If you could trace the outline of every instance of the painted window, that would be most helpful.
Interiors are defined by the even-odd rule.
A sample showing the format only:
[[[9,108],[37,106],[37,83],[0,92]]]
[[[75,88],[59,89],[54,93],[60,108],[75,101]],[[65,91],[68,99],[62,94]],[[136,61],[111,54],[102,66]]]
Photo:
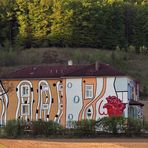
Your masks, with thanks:
[[[80,97],[78,96],[74,96],[74,101],[73,99],[74,103],[79,103],[80,99]]]
[[[70,81],[67,85],[68,88],[72,88],[72,83]]]
[[[73,118],[73,114],[69,114],[68,117],[69,120],[72,120]]]
[[[87,119],[90,119],[92,114],[91,110],[92,109],[88,108],[87,113]]]
[[[63,87],[62,83],[61,85],[60,83],[58,89],[60,91],[62,91]]]
[[[93,85],[86,85],[85,88],[85,98],[93,98]]]
[[[43,110],[47,110],[49,106],[48,104],[43,104],[42,107]]]
[[[27,84],[21,86],[21,96],[24,97],[29,97],[29,85],[25,85]]]
[[[30,115],[30,104],[21,104],[21,115]]]
[[[50,88],[46,85],[43,85],[42,88],[43,91],[48,91],[49,89]]]

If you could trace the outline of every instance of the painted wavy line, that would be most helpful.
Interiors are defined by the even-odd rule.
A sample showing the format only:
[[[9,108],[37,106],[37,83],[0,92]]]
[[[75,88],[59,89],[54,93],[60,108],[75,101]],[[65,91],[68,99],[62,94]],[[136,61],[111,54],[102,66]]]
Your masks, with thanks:
[[[101,97],[105,94],[106,86],[107,78],[103,78],[103,86],[101,92],[98,97],[97,97],[91,101],[84,107],[83,106],[82,110],[79,115],[79,120],[83,119],[82,118],[82,114],[84,113],[84,119],[86,119],[86,109],[94,103],[92,102],[96,102],[101,98],[103,98]],[[93,118],[94,120],[94,115],[96,114],[96,110],[94,109]],[[94,105],[92,106],[94,107]]]

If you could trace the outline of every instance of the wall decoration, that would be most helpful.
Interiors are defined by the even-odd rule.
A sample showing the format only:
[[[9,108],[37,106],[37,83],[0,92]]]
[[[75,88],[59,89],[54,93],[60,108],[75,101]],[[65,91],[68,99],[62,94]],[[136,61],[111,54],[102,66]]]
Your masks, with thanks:
[[[101,110],[101,107],[105,105],[102,105],[104,101],[105,100],[101,100],[99,104],[98,111],[98,112],[100,116],[107,115],[107,113],[106,112]]]
[[[26,119],[24,120],[28,121],[28,119],[32,120],[33,104],[33,91],[31,91],[33,87],[31,82],[27,80],[22,80],[24,81],[20,81],[20,83],[18,85],[16,91],[17,89],[17,94],[18,102],[16,112],[16,120],[20,117]],[[22,111],[26,111],[25,113]]]
[[[96,77],[70,77],[58,79],[48,79],[44,80],[32,79],[31,81],[27,80],[11,80],[6,82],[13,85],[14,87],[11,92],[6,93],[3,87],[0,84],[0,124],[2,125],[6,124],[6,120],[8,120],[13,116],[17,119],[19,118],[27,121],[37,120],[41,119],[45,121],[53,120],[56,122],[61,124],[66,127],[71,127],[74,125],[70,124],[74,121],[80,121],[84,119],[90,119],[97,120],[102,118],[106,116],[120,116],[124,114],[124,117],[128,118],[130,116],[129,111],[130,110],[128,97],[135,99],[134,95],[137,95],[138,85],[136,90],[135,86],[131,79],[124,77],[114,77],[116,76],[109,77],[101,77]],[[142,119],[143,115],[142,108],[138,108],[134,113],[134,117]],[[9,107],[12,109],[7,108],[9,103]],[[10,97],[12,100],[9,101]]]
[[[51,105],[52,103],[52,99],[50,87],[47,81],[43,80],[41,80],[40,82],[39,80],[38,87],[38,100],[37,109],[35,109],[40,111],[38,112],[36,112],[36,120],[41,119],[45,120],[43,121],[48,121],[50,116]]]
[[[80,99],[80,97],[78,96],[74,96],[73,102],[75,103],[79,103]]]
[[[1,109],[0,121],[0,125],[5,125],[6,124],[7,116],[7,112],[9,100],[8,95],[6,93],[4,88],[2,84],[0,84],[0,100],[2,108]]]
[[[86,102],[81,111],[79,114],[79,120],[86,119],[87,119],[87,110],[91,105],[93,109],[92,119],[94,119],[95,121],[96,117],[96,113],[97,115],[96,110],[96,104],[104,95],[106,91],[107,83],[107,79],[105,78],[96,78],[94,79],[89,83],[94,84],[93,85],[96,90],[95,89],[96,94],[95,97]],[[83,100],[85,100],[84,98]],[[93,80],[93,83],[92,82]]]
[[[21,104],[21,115],[23,116],[24,115],[28,115],[29,117],[30,113],[30,104]]]
[[[121,103],[123,102],[118,98],[115,96],[109,96],[106,98],[107,102],[103,107],[104,108],[108,109],[107,110],[108,115],[109,117],[116,116],[122,116],[123,114],[123,112],[126,107],[125,103]]]
[[[65,114],[66,118],[66,121],[70,120],[68,118],[68,114],[73,114],[73,119],[74,121],[78,121],[78,116],[80,111],[81,111],[83,103],[82,105],[83,98],[82,100],[82,84],[83,82],[81,78],[76,78],[78,79],[67,79],[66,82],[66,87],[68,84],[72,84],[72,87],[70,88],[68,87],[67,86],[65,91],[66,95],[64,99],[66,99],[66,116]],[[75,103],[74,101],[74,97],[75,99],[75,101],[79,103]]]
[[[68,117],[69,120],[73,120],[73,114],[69,114]]]
[[[63,107],[62,109],[63,105],[62,103],[63,91],[63,86],[61,82],[59,80],[56,85],[58,87],[56,87],[58,99],[58,108],[57,115],[59,116],[55,116],[54,121],[58,123],[60,123],[61,118],[63,114]]]
[[[143,120],[144,115],[143,114],[143,109],[139,106],[137,106],[137,118]]]
[[[67,87],[70,88],[72,88],[72,83],[70,81],[68,84],[67,82]]]
[[[91,106],[87,109],[86,114],[86,119],[92,119],[93,113],[93,107]]]

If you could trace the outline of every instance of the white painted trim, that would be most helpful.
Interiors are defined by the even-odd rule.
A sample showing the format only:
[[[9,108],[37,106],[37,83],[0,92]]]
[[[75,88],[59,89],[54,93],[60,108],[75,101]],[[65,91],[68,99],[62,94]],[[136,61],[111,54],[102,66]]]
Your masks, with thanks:
[[[38,87],[38,103],[37,107],[38,113],[36,113],[36,120],[38,120],[38,115],[40,111],[39,119],[40,118],[41,120],[42,116],[42,109],[44,112],[44,120],[48,120],[46,121],[50,120],[46,117],[46,111],[49,116],[50,113],[52,100],[51,91],[50,87],[47,81],[45,80],[41,80],[40,82],[39,80]],[[49,95],[48,99],[47,97],[45,103],[42,102],[42,93],[45,92],[46,96],[48,96],[47,94],[49,93]],[[42,90],[44,89],[40,90],[41,83],[45,83],[43,84],[46,85],[48,88],[48,90],[45,90],[44,91]],[[42,107],[43,104],[50,104],[48,106],[48,111],[43,110]],[[48,93],[46,92],[48,91]],[[49,103],[48,102],[49,99]]]
[[[1,90],[0,94],[4,94],[0,97],[2,105],[2,110],[0,119],[1,125],[3,125],[3,121],[5,126],[6,124],[7,116],[7,112],[8,102],[9,98],[8,97],[6,93],[5,95],[5,91],[1,85],[0,84]],[[5,102],[4,103],[4,101],[5,101]]]
[[[59,91],[61,91],[60,86],[60,81],[58,81],[56,85],[57,92],[58,100],[58,112],[57,110],[58,120],[56,116],[54,119],[55,123],[57,120],[57,123],[59,123],[61,116],[62,118],[61,106],[60,93]],[[61,115],[60,113],[61,111]]]
[[[86,84],[85,87],[85,98],[88,99],[92,99],[94,96],[93,92],[94,92],[93,89],[94,91],[94,87],[93,84]],[[89,91],[89,95],[88,97],[87,91]],[[88,89],[88,87],[91,87],[91,89]],[[90,95],[91,93],[91,97]]]
[[[3,121],[4,109],[4,101],[2,97],[2,107],[1,120],[1,125],[3,125]]]
[[[4,124],[6,125],[7,116],[7,112],[8,102],[8,97],[5,93],[4,96],[4,97],[6,101],[5,104],[5,113]]]
[[[19,86],[17,88],[18,90],[17,93],[18,100],[16,112],[16,119],[17,121],[18,117],[20,106],[20,100],[19,96],[20,92],[19,93],[19,88],[18,88]]]
[[[21,104],[21,115],[30,115],[30,104]],[[27,106],[28,108],[28,112],[27,113],[23,113],[23,106]]]
[[[31,95],[32,96],[28,97],[27,103],[30,103],[30,115],[26,115],[25,118],[26,122],[27,121],[27,117],[30,116],[30,120],[32,120],[32,113],[33,107],[32,109],[33,103],[33,91],[31,91],[31,88],[33,88],[33,86],[31,82],[27,80],[22,80],[24,81],[20,81],[20,82],[17,86],[18,92],[17,90],[18,104],[16,112],[16,121],[18,118],[18,116],[20,108],[20,103],[21,105],[20,98],[23,104],[24,102],[23,98],[22,100],[21,89],[21,84],[25,83],[27,86],[26,82],[27,83],[30,85],[29,93],[31,93]]]
[[[23,84],[22,86],[21,84],[21,98],[24,97],[29,97],[29,86],[27,84]],[[24,86],[26,90],[27,87],[28,91],[28,94],[23,94],[23,88]]]
[[[95,98],[92,99],[94,100],[98,99],[96,98],[99,97],[101,92],[103,88],[103,77],[99,78],[96,78],[97,84],[96,89],[96,94]],[[101,80],[102,79],[101,90],[97,90],[97,89],[100,84],[98,83],[100,79]],[[84,111],[91,105],[92,102],[91,101],[84,107]],[[82,119],[84,119],[84,113],[83,111],[82,115]],[[99,91],[99,95],[97,92],[97,91]],[[106,85],[107,85],[107,84],[106,83]]]

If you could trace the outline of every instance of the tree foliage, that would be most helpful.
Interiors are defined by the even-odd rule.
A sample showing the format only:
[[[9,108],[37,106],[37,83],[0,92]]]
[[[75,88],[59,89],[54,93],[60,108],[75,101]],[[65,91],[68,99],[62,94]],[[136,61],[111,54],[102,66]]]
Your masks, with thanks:
[[[131,45],[139,48],[143,46],[148,47],[148,4],[147,0],[59,0],[4,0],[0,0],[0,26],[1,30],[0,35],[0,47],[20,45],[26,48],[34,47],[51,46],[87,47],[106,48],[113,49],[117,46],[125,48]]]

